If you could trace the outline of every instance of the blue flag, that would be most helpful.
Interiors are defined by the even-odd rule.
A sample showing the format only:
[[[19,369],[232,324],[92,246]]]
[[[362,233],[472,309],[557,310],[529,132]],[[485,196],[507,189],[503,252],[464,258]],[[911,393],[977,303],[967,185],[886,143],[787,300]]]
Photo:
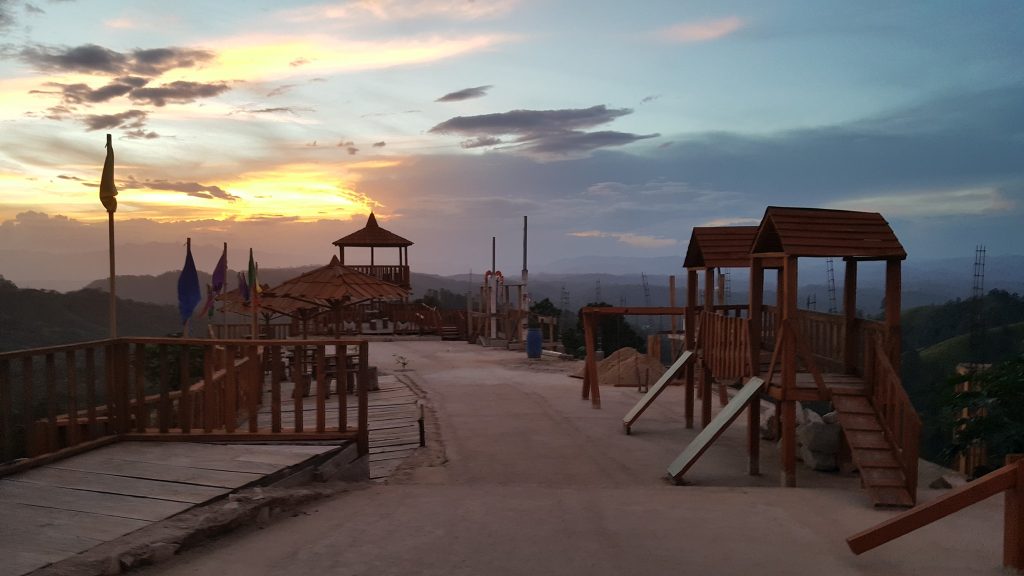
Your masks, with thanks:
[[[219,295],[226,291],[227,277],[227,246],[225,242],[223,252],[216,266],[212,275],[212,285],[211,290],[214,295]]]
[[[201,299],[201,295],[199,281],[197,272],[190,248],[190,239],[188,239],[185,263],[183,269],[178,278],[178,297],[179,311],[183,325],[187,322]]]

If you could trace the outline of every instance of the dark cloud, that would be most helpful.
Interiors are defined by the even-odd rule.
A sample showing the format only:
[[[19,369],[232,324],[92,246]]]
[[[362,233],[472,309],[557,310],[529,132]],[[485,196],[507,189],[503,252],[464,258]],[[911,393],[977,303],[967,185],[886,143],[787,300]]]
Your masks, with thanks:
[[[379,142],[374,142],[371,147],[378,148],[382,148],[386,146],[386,142],[384,141],[377,141]]]
[[[429,132],[437,134],[457,134],[472,137],[460,143],[463,148],[472,148],[492,146],[503,142],[502,136],[507,135],[515,136],[514,145],[507,148],[552,159],[573,157],[586,154],[601,147],[624,145],[639,140],[654,137],[658,134],[644,135],[610,131],[586,132],[582,130],[611,122],[615,119],[632,113],[632,109],[610,109],[603,105],[582,109],[540,110],[522,110],[473,116],[461,116],[450,119],[431,128]]]
[[[99,103],[108,101],[114,98],[126,95],[136,88],[131,85],[118,82],[114,82],[97,89],[93,89],[85,83],[67,84],[49,82],[44,85],[57,89],[52,91],[38,90],[33,90],[29,93],[52,94],[60,94],[65,104]]]
[[[449,93],[435,100],[437,102],[454,102],[477,98],[485,96],[492,85],[484,85],[486,86],[481,86],[462,89],[454,92]]]
[[[118,184],[121,189],[146,189],[167,191],[182,192],[190,196],[207,199],[219,199],[231,201],[236,201],[238,197],[229,193],[218,186],[201,184],[194,182],[159,180],[148,180],[142,181],[130,178]]]
[[[472,116],[460,116],[450,119],[431,128],[429,132],[437,134],[459,134],[469,136],[483,136],[501,134],[531,135],[589,128],[607,123],[615,119],[632,113],[632,109],[610,109],[602,104],[583,109],[541,110],[521,110]]]
[[[154,77],[172,69],[195,67],[213,58],[214,54],[210,51],[175,47],[151,49],[140,49],[127,53],[122,53],[94,44],[86,44],[74,47],[60,47],[40,45],[29,46],[22,49],[18,55],[22,61],[43,72],[75,72],[118,75],[134,75]]]
[[[289,61],[289,66],[294,67],[299,67],[310,63],[310,60],[303,58],[299,58],[290,62]]]
[[[45,14],[44,10],[33,4],[27,2],[24,4],[25,12],[33,14]]]
[[[56,177],[56,178],[67,180],[77,181],[81,181],[83,180],[79,177],[61,174]]]
[[[131,130],[124,133],[124,137],[130,139],[153,139],[161,137],[159,134],[153,131],[147,131],[141,128],[137,129]]]
[[[148,115],[147,112],[140,110],[131,110],[121,113],[106,115],[88,115],[80,118],[90,131],[119,128],[134,129],[139,129],[143,128]]]
[[[297,84],[284,84],[273,89],[266,94],[267,97],[274,97],[278,96],[283,95],[288,92],[293,88],[297,87]]]
[[[643,104],[652,102],[660,98],[661,96],[660,94],[656,94],[654,95],[650,95],[645,97],[641,99],[641,103]]]
[[[478,136],[478,137],[462,141],[460,145],[463,149],[468,149],[493,146],[502,143],[502,139],[491,136]]]
[[[164,84],[159,87],[145,87],[136,89],[130,92],[129,97],[137,103],[150,104],[161,108],[168,103],[189,103],[201,98],[207,98],[216,96],[230,89],[226,83],[205,83],[185,81],[175,81],[168,84]]]
[[[240,113],[259,114],[288,113],[288,114],[297,115],[301,112],[314,112],[315,110],[311,108],[289,107],[269,107],[267,108],[247,109],[246,108],[236,110]]]
[[[527,151],[547,156],[562,156],[583,153],[606,147],[622,146],[639,140],[659,137],[658,133],[642,135],[612,131],[585,132],[579,131],[565,131],[530,140],[524,147]]]
[[[345,149],[349,155],[355,155],[359,152],[359,148],[355,146],[354,142],[350,141],[340,141],[337,146]]]

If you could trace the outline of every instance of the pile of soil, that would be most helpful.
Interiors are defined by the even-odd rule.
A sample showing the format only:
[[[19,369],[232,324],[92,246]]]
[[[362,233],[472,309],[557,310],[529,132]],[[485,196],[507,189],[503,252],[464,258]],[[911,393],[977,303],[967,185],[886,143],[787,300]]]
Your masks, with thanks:
[[[640,384],[651,385],[663,374],[666,368],[657,360],[639,352],[632,348],[626,347],[618,350],[597,364],[598,379],[599,385],[623,387],[636,387]],[[577,378],[584,378],[585,366],[570,376]]]

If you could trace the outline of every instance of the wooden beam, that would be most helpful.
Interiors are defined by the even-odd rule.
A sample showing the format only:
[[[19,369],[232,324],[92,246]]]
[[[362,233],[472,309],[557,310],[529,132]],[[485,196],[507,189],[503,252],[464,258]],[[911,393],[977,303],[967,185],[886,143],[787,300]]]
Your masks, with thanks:
[[[596,353],[595,336],[594,332],[596,328],[595,314],[591,311],[592,309],[584,309],[583,317],[586,354],[584,399],[586,399],[588,391],[593,408],[601,408],[600,392],[598,378]]]
[[[900,352],[901,327],[900,323],[901,303],[901,261],[897,259],[886,260],[885,322],[887,329],[887,342],[886,350],[895,371],[898,375],[901,369]]]
[[[929,502],[897,515],[873,527],[847,538],[847,544],[854,554],[861,554],[949,515],[1004,491],[1016,489],[1021,473],[1021,462],[1006,466],[970,483],[950,491]]]
[[[760,359],[762,324],[763,291],[764,279],[763,262],[761,258],[753,258],[750,270],[749,314],[751,366],[753,376],[760,376]]]
[[[844,370],[849,374],[855,373],[858,344],[857,339],[859,333],[857,323],[856,313],[857,301],[857,262],[853,260],[845,260],[845,267],[843,301],[843,310],[845,322],[844,327]]]
[[[784,399],[796,386],[796,344],[795,333],[788,329],[797,322],[798,307],[798,261],[796,257],[786,257],[780,293],[784,295],[782,310],[782,318],[779,329],[786,334],[781,340],[782,349],[779,357],[782,363],[781,382]],[[796,424],[795,401],[786,398],[781,404],[782,445],[781,450],[782,469],[781,474],[781,485],[788,487],[796,486],[796,437],[795,430]]]
[[[696,326],[695,317],[697,310],[698,275],[696,270],[687,270],[687,310],[684,320],[684,336],[686,350],[695,350],[695,338]],[[686,365],[685,380],[685,393],[684,404],[685,424],[688,429],[693,429],[694,413],[695,373],[694,363]]]

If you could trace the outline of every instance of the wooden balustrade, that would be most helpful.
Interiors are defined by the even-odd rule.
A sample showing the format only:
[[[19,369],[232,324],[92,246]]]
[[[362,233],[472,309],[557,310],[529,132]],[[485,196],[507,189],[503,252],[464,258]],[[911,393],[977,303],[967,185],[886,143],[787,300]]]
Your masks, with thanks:
[[[401,265],[347,265],[347,267],[354,269],[364,274],[407,288],[410,286],[409,267]]]
[[[802,310],[798,314],[800,332],[804,337],[810,351],[816,361],[830,371],[839,372],[844,371],[845,337],[845,316]]]
[[[213,331],[214,335],[217,339],[244,339],[251,338],[252,330],[251,322],[243,324],[211,324],[210,326]],[[259,323],[258,327],[259,337],[263,339],[285,339],[289,337],[291,328],[290,324],[275,323],[271,324]]]
[[[878,415],[886,435],[897,449],[901,466],[907,478],[917,478],[921,421],[901,383],[900,377],[895,371],[883,346],[882,339],[875,337],[872,347],[867,348],[864,367],[865,381],[871,401]],[[916,482],[912,482],[907,486],[912,498],[916,500]]]
[[[366,391],[368,343],[358,340],[280,340],[124,338],[0,354],[0,465],[22,459],[37,460],[100,441],[127,438],[137,440],[192,440],[355,439],[363,449],[368,445]],[[303,420],[307,393],[315,380],[314,422],[308,431]],[[348,388],[354,385],[357,396],[358,423],[355,429],[348,424]],[[293,425],[284,425],[283,382],[289,385]],[[337,400],[328,408],[330,380],[336,380]],[[272,406],[263,408],[267,372]],[[0,476],[26,466],[0,467]]]
[[[701,313],[699,317],[700,333],[698,347],[702,349],[704,362],[716,379],[720,381],[743,378],[753,375],[750,364],[750,330],[749,319],[740,317],[728,317],[718,313]]]

